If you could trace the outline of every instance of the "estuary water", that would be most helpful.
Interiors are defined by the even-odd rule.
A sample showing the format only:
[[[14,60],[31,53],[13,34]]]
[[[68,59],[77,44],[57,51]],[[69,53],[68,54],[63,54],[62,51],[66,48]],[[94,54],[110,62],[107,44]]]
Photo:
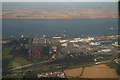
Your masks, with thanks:
[[[64,34],[68,36],[69,38],[78,37],[82,35],[86,35],[97,36],[102,35],[113,34],[117,33],[118,23],[118,19],[114,18],[116,19],[76,19],[72,20],[68,19],[60,19],[62,20],[58,19],[3,19],[2,22],[2,37],[5,38],[10,38],[8,37],[13,36],[18,37],[22,35],[29,36],[33,36],[44,35],[51,36],[60,35]],[[110,28],[110,27],[114,28],[112,31]]]

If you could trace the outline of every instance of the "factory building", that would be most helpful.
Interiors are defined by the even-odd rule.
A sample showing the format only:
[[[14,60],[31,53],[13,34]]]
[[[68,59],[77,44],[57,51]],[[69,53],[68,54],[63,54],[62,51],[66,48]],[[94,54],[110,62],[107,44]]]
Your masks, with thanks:
[[[37,59],[48,56],[49,54],[49,47],[47,46],[32,46],[29,50],[28,54],[28,58],[31,59]]]
[[[29,49],[28,54],[28,58],[31,59],[37,59],[48,56],[49,54],[49,40],[44,36],[42,37],[37,37],[33,38],[32,43],[32,45]]]

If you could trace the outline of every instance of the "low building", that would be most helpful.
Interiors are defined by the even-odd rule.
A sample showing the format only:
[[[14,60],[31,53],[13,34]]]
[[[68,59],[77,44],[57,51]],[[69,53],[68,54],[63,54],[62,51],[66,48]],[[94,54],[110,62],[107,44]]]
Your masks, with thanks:
[[[118,46],[119,46],[118,42],[115,42],[111,45]]]
[[[100,45],[100,43],[94,42],[96,43],[92,42],[88,44],[94,46]]]
[[[110,52],[112,50],[108,49],[103,49],[100,51],[105,52]]]
[[[90,37],[86,38],[75,38],[72,40],[70,40],[71,43],[78,42],[89,42],[95,39],[93,38],[95,37]]]
[[[45,37],[37,37],[33,38],[32,44],[35,45],[45,44],[49,43],[49,40]]]
[[[68,43],[62,43],[61,46],[63,47],[67,47],[68,45]]]
[[[56,46],[52,46],[52,49],[55,53],[57,51],[58,47]]]
[[[79,45],[75,44],[72,45],[75,47],[79,47]]]
[[[59,40],[60,43],[64,43],[68,41],[69,40]]]
[[[55,37],[52,38],[54,39],[61,39],[63,37],[59,36],[55,36]]]

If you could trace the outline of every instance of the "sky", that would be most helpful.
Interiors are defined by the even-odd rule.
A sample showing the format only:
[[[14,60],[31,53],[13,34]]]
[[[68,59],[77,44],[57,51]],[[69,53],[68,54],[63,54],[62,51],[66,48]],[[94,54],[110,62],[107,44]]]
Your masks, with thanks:
[[[10,2],[6,3],[3,3],[2,5],[3,9],[5,7],[14,7],[12,8],[17,7],[22,7],[20,6],[25,7],[39,7],[43,8],[41,7],[46,8],[58,8],[56,7],[65,8],[118,8],[118,3],[116,2],[37,2],[39,3],[35,2],[31,2],[33,3],[27,2],[21,2],[23,3],[19,2],[15,2],[9,3]]]
[[[120,0],[0,0],[3,2],[118,2]]]

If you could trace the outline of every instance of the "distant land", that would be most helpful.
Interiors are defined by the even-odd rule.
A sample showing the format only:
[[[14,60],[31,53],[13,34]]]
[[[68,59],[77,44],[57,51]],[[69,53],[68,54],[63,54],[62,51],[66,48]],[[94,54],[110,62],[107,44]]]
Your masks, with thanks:
[[[28,8],[23,7],[11,8],[4,8],[3,6],[2,14],[2,18],[5,19],[87,19],[102,18],[118,18],[118,10],[115,8],[64,8],[54,9],[56,8],[50,9],[44,9],[30,8],[26,7]]]
[[[118,3],[116,2],[66,2],[68,3],[60,2],[31,2],[33,3],[29,2],[14,2],[8,3],[10,2],[4,2],[2,5],[2,13],[0,13],[0,17],[1,15],[3,19],[91,19],[108,18],[118,18]]]

